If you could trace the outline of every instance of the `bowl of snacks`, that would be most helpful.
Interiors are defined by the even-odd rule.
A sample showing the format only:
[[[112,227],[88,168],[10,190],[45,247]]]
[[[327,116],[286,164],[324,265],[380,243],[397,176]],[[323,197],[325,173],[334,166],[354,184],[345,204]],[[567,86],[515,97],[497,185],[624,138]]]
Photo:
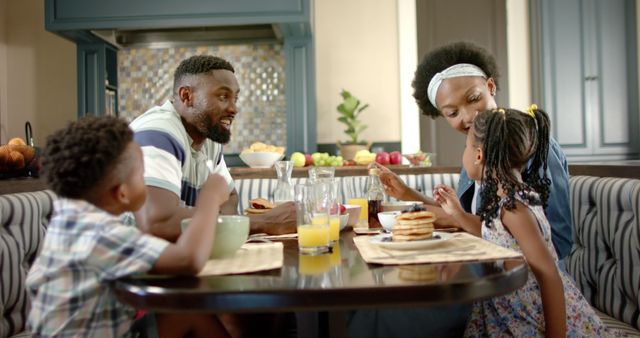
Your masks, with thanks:
[[[263,142],[255,142],[248,148],[246,148],[241,152],[240,157],[242,161],[252,168],[269,168],[273,166],[275,162],[283,158],[284,156],[284,147],[279,147],[262,143]]]

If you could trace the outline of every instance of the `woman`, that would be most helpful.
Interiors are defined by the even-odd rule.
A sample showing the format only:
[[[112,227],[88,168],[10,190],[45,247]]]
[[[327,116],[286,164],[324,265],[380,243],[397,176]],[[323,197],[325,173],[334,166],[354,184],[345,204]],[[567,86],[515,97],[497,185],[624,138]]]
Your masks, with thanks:
[[[477,113],[496,107],[495,95],[499,87],[498,82],[499,75],[494,57],[484,49],[471,43],[457,42],[437,48],[425,56],[417,68],[413,82],[414,97],[423,113],[434,118],[443,116],[451,127],[466,135]],[[462,336],[471,307],[464,305],[454,305],[411,310],[362,310],[351,313],[348,320],[350,337],[451,337]],[[549,146],[547,176],[551,178],[550,192],[547,207],[545,211],[552,228],[553,243],[561,261],[569,253],[571,246],[571,217],[569,205],[568,172],[566,159],[557,142],[551,138]],[[401,200],[422,200],[429,210],[436,213],[442,225],[451,224],[463,226],[446,214],[434,200],[410,188],[396,175],[381,165],[381,177],[387,194]],[[457,193],[465,210],[470,213],[480,205],[475,182],[470,179],[463,167],[460,177]],[[478,216],[476,223],[462,227],[469,232],[480,236],[481,223]]]
[[[495,59],[484,48],[465,42],[457,42],[436,49],[426,55],[418,67],[413,81],[414,97],[423,113],[433,118],[443,116],[452,128],[466,135],[476,115],[480,112],[497,107],[495,96],[498,86],[498,73]],[[547,176],[551,179],[549,199],[545,212],[552,228],[553,245],[561,260],[568,256],[572,243],[571,218],[569,202],[568,168],[566,158],[558,143],[552,137],[549,143]],[[473,234],[480,235],[480,219],[473,225],[460,225],[453,220],[430,198],[406,186],[397,175],[383,168],[380,176],[387,194],[401,200],[420,200],[426,203],[430,211],[436,212],[443,224],[454,224]],[[464,167],[461,172],[457,193],[465,211],[474,213],[480,204],[477,184],[469,178]]]

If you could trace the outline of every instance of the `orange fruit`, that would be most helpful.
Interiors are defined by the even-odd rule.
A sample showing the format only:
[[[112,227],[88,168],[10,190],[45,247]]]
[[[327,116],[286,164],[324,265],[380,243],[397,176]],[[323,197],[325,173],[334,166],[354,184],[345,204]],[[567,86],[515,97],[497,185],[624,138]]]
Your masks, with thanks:
[[[14,138],[13,137],[10,141],[9,139],[8,145],[26,145],[26,142],[22,139],[18,137]]]

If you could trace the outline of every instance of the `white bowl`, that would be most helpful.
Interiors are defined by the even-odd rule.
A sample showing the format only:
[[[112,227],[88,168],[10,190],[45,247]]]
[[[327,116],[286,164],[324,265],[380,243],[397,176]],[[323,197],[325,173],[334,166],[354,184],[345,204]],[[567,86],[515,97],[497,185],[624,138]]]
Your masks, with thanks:
[[[381,225],[387,230],[391,231],[396,222],[396,216],[400,215],[402,211],[386,211],[384,212],[379,212],[378,215],[378,219]]]
[[[281,159],[284,155],[279,153],[269,152],[254,152],[250,153],[246,151],[245,153],[241,153],[239,157],[251,168],[271,168],[275,162]]]
[[[345,208],[345,212],[349,215],[347,222],[347,225],[351,226],[355,226],[358,223],[361,211],[361,207],[360,205],[348,204],[344,204]]]
[[[409,208],[415,204],[417,204],[421,206],[424,204],[422,201],[396,201],[394,202],[382,202],[382,210],[385,211],[402,211]]]
[[[340,231],[342,231],[347,225],[349,217],[349,214],[345,213],[346,214],[340,215]]]

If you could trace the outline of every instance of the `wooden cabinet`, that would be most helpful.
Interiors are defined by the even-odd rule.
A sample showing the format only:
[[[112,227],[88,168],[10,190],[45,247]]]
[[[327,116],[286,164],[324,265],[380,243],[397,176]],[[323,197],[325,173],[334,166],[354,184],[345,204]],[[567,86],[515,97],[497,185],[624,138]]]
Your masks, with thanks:
[[[78,117],[89,115],[96,116],[109,115],[118,116],[118,110],[117,49],[106,42],[100,42],[82,43],[77,43],[78,85]]]
[[[550,114],[554,136],[562,146],[570,161],[627,159],[638,158],[639,124],[637,72],[636,13],[635,0],[533,0],[531,5],[533,78],[534,82],[534,100]]]

